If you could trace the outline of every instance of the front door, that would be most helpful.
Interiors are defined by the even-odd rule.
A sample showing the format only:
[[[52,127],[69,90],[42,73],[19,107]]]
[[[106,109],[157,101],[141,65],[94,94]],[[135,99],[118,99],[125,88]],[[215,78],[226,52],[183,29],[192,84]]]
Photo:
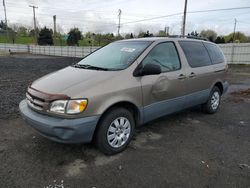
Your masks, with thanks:
[[[150,75],[142,76],[141,80],[143,99],[143,104],[144,108],[143,110],[144,118],[144,123],[167,114],[183,109],[185,104],[186,74],[182,65],[174,42],[163,42],[156,45],[147,55],[142,62],[143,67],[146,64],[151,63],[160,65],[162,73],[158,75]]]

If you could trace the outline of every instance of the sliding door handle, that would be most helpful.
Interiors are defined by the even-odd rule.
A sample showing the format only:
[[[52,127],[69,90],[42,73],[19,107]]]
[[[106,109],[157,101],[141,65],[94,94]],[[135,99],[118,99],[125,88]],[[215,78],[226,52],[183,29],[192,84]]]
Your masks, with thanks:
[[[179,80],[182,80],[186,78],[187,77],[183,74],[180,74],[178,77]]]
[[[195,73],[191,72],[189,76],[189,78],[194,78],[196,76]]]

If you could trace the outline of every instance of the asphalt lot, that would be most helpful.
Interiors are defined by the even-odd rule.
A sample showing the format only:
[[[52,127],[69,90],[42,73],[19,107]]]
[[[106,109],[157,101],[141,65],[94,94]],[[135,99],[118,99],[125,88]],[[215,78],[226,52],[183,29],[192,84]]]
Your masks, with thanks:
[[[137,130],[135,138],[125,152],[114,156],[106,156],[102,154],[92,145],[65,145],[52,142],[42,137],[22,121],[18,112],[18,104],[23,98],[28,84],[43,75],[71,64],[80,59],[31,56],[0,57],[0,187],[59,187],[63,188],[74,187],[156,187],[202,187],[211,188],[215,187],[222,188],[250,188],[250,94],[238,92],[250,88],[250,66],[234,66],[229,69],[228,79],[231,85],[229,93],[223,97],[222,105],[218,112],[213,115],[202,114],[200,106],[162,118],[148,124]]]

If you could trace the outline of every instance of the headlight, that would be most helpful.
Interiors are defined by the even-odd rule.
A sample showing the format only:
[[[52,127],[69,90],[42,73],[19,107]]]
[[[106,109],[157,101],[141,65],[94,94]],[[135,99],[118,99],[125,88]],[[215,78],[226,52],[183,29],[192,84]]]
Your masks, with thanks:
[[[52,112],[66,114],[75,114],[83,112],[86,109],[87,105],[87,100],[85,99],[78,99],[74,100],[59,100],[52,102],[51,106],[50,107],[50,111]]]
[[[52,102],[52,103],[50,107],[50,111],[52,112],[61,113],[65,113],[65,111],[67,104],[68,101],[66,100],[59,100]]]
[[[68,103],[66,113],[69,114],[74,114],[83,112],[86,109],[87,105],[87,100],[85,99],[83,100],[69,100]]]

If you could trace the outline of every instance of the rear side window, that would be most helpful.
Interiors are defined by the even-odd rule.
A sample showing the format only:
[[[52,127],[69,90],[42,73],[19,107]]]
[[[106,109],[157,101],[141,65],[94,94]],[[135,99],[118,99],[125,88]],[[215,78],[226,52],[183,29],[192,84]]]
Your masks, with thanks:
[[[173,71],[177,70],[181,68],[181,64],[180,63],[178,54],[175,47],[174,43],[170,42],[165,42],[157,45],[151,50],[143,61],[143,65],[150,63],[158,64],[161,68],[162,72],[166,72]]]
[[[211,65],[211,61],[206,48],[205,47],[202,42],[184,41],[179,41],[179,43],[184,52],[184,53],[189,64],[192,68],[206,66]]]
[[[208,51],[209,55],[211,58],[213,64],[216,64],[224,62],[225,60],[222,52],[217,45],[212,44],[208,43],[204,43],[204,44]]]

